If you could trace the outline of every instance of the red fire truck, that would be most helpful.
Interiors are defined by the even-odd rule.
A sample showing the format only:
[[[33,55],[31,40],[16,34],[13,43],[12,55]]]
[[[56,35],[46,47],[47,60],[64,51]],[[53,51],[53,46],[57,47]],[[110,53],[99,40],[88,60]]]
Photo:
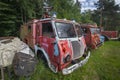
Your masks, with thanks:
[[[100,39],[100,32],[98,27],[97,29],[97,26],[89,24],[81,24],[82,29],[84,33],[85,40],[88,47],[89,48],[95,49],[102,44],[102,41]]]
[[[118,31],[105,31],[101,30],[101,34],[104,36],[106,41],[112,39],[118,39]]]
[[[72,72],[76,69],[80,67],[87,62],[88,59],[90,55],[90,51],[86,52],[86,44],[83,36],[78,36],[77,32],[78,32],[75,27],[79,25],[74,22],[68,20],[52,18],[46,18],[38,20],[33,20],[21,26],[21,35],[20,35],[22,40],[28,44],[35,52],[38,58],[43,57],[44,57],[47,62],[48,65],[51,70],[56,73],[59,71],[62,71],[63,74],[68,74]],[[83,60],[82,60],[80,59],[81,57]],[[84,57],[84,59],[82,58],[82,57]],[[79,35],[81,34],[80,32]],[[70,65],[71,64],[73,65]]]

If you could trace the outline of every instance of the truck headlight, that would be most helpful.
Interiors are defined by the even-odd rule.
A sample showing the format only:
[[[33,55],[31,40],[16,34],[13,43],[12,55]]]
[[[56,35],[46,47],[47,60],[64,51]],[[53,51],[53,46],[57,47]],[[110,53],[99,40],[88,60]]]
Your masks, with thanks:
[[[64,63],[66,63],[70,61],[71,61],[71,57],[69,53],[64,59]]]

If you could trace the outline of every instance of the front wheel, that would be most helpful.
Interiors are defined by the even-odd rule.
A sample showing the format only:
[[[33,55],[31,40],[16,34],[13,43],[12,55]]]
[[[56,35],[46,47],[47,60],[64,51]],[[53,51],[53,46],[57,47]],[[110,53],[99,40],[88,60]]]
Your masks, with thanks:
[[[42,61],[45,65],[47,62],[47,61],[44,55],[41,51],[38,51],[37,53],[37,57],[39,61]]]
[[[101,36],[104,36],[105,40],[104,38],[104,41],[109,41],[110,40],[109,37],[108,37],[104,35]]]

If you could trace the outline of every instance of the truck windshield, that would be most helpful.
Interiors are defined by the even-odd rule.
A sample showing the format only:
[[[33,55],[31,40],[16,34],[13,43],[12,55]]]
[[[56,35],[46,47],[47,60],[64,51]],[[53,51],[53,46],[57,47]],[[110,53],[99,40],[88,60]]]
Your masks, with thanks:
[[[76,37],[75,29],[74,28],[73,24],[67,23],[57,22],[55,23],[58,35],[59,38],[71,38]]]
[[[100,29],[98,28],[90,28],[91,33],[94,34],[99,34],[100,33]]]

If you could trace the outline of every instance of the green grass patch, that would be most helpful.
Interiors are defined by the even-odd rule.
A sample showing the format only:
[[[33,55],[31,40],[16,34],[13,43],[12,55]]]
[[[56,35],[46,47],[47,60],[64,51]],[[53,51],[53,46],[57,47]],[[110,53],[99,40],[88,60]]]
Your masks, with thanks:
[[[104,45],[103,45],[97,49],[96,50],[92,50],[91,53],[90,59],[88,61],[85,65],[80,68],[76,70],[72,73],[68,75],[62,75],[62,73],[60,72],[56,74],[51,71],[48,67],[44,67],[46,66],[41,62],[38,63],[35,71],[31,77],[29,77],[29,80],[120,80],[120,61],[119,63],[120,57],[120,41],[107,41],[109,42],[105,42]],[[26,80],[26,78],[22,77],[18,80]]]

